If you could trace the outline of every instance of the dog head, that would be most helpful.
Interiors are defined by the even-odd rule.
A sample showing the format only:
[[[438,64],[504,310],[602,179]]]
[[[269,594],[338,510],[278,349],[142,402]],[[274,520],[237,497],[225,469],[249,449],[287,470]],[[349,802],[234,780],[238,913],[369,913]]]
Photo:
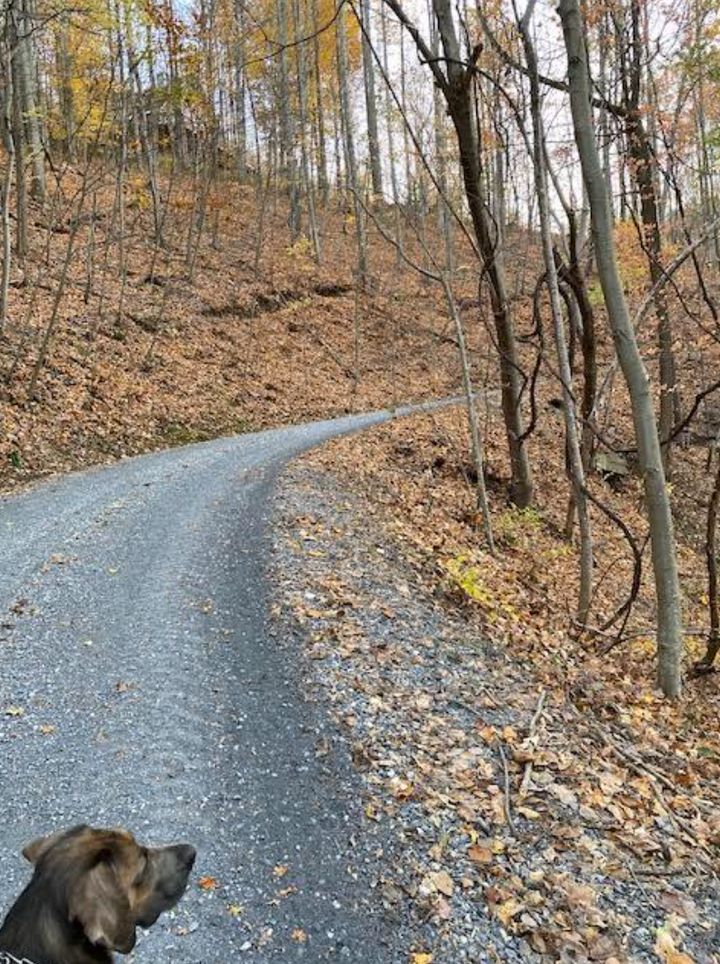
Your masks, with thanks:
[[[184,893],[196,854],[195,849],[186,844],[155,848],[142,847],[129,832],[119,829],[96,829],[82,825],[34,841],[24,848],[23,854],[35,867],[35,879],[53,891],[58,905],[66,910],[68,921],[80,926],[91,944],[126,954],[133,949],[136,939],[136,926],[150,927],[163,912],[173,907]]]

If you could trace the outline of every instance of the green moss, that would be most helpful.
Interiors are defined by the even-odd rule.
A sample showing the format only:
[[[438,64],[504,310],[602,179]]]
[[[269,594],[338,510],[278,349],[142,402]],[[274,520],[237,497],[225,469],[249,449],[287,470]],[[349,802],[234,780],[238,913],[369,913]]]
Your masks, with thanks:
[[[207,441],[220,437],[238,434],[245,434],[253,430],[253,426],[243,417],[238,416],[229,419],[221,425],[213,427],[207,427],[199,425],[190,425],[172,422],[165,426],[160,434],[163,441],[168,447],[175,447]]]

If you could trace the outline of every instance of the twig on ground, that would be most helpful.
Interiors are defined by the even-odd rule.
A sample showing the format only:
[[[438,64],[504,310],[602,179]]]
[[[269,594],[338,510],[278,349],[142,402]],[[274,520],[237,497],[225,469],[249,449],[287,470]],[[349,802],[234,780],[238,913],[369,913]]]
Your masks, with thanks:
[[[677,830],[679,835],[688,841],[708,858],[712,866],[714,859],[713,854],[699,839],[687,821],[672,810],[665,800],[660,787],[676,792],[676,788],[666,776],[654,768],[644,763],[626,749],[618,745],[603,728],[587,720],[583,720],[588,730],[608,746],[634,772],[638,775],[648,777],[651,789],[659,806]],[[576,715],[580,716],[579,710],[571,703],[569,703]]]
[[[503,767],[504,781],[504,804],[505,816],[509,827],[513,833],[515,829],[512,814],[510,796],[510,783],[508,762],[502,742],[498,739],[497,744]]]
[[[543,713],[546,696],[546,690],[541,690],[538,700],[537,706],[529,725],[528,734],[528,740],[533,738],[536,726]],[[526,796],[533,770],[533,761],[528,761],[525,766],[523,775],[519,791],[520,798]]]

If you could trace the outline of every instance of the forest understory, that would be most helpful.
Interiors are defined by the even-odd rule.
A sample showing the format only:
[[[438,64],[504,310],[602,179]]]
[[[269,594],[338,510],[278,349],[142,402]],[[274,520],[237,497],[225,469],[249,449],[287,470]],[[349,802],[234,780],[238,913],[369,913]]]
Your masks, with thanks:
[[[492,723],[468,673],[463,740],[491,748],[492,769],[455,767],[445,802],[479,880],[486,903],[505,931],[551,961],[564,940],[570,960],[630,960],[626,933],[616,919],[608,940],[591,888],[615,872],[666,910],[644,937],[643,954],[673,963],[720,960],[718,924],[692,896],[697,881],[714,880],[720,833],[720,685],[715,674],[688,679],[682,703],[664,700],[655,687],[655,610],[642,493],[631,452],[622,464],[600,464],[588,488],[611,513],[593,507],[594,591],[588,627],[580,634],[572,621],[578,588],[578,546],[564,537],[569,489],[564,461],[564,429],[557,377],[547,355],[524,402],[536,417],[527,445],[536,478],[533,507],[517,510],[509,500],[509,469],[502,416],[493,403],[499,385],[487,303],[478,300],[476,266],[464,267],[460,242],[455,292],[468,337],[474,385],[489,400],[480,407],[488,492],[497,552],[488,552],[478,513],[467,420],[462,407],[407,419],[331,444],[305,458],[363,501],[417,577],[412,591],[430,594],[477,639],[490,640],[513,670],[519,716],[509,724]],[[120,247],[113,184],[98,183],[86,211],[76,212],[80,177],[70,172],[59,182],[55,199],[32,211],[38,225],[25,260],[13,262],[7,319],[0,340],[0,483],[6,493],[51,473],[102,463],[149,450],[227,434],[457,394],[462,381],[455,337],[442,290],[398,263],[395,251],[369,225],[368,282],[363,291],[356,278],[353,218],[335,205],[320,212],[324,261],[318,266],[306,241],[288,244],[284,203],[259,197],[255,186],[218,182],[210,192],[205,221],[197,222],[191,182],[171,188],[163,246],[153,245],[147,196],[141,179],[126,186],[127,223]],[[683,596],[686,672],[703,654],[707,632],[704,516],[714,476],[703,439],[690,433],[685,447],[675,449],[672,490]],[[529,833],[542,824],[549,793],[560,836],[545,847],[591,845],[597,849],[567,906],[533,910],[528,879],[516,873],[517,850],[503,842],[514,813]],[[533,330],[533,288],[542,270],[538,239],[518,229],[509,238],[506,256],[524,370],[532,371],[539,354]],[[621,449],[634,446],[629,407],[618,376],[605,411],[602,431]],[[626,600],[633,577],[633,556],[617,518],[631,531],[643,561],[640,586],[621,636],[601,627]],[[402,212],[406,246],[419,259],[435,242],[436,220]],[[452,928],[453,904],[442,876],[422,892],[427,915]],[[643,261],[630,232],[620,236],[629,296],[640,301]],[[401,784],[385,787],[385,805],[433,808],[431,797]],[[598,305],[598,361],[611,365],[612,346]],[[703,384],[690,350],[683,355],[684,384]],[[691,323],[678,315],[677,341],[690,345],[696,337]],[[691,309],[697,297],[690,274],[676,276]],[[445,768],[447,740],[434,743],[433,768]],[[550,853],[527,872],[550,873]],[[362,672],[383,660],[371,651]],[[652,365],[651,331],[643,348]],[[383,205],[378,220],[399,214]],[[717,348],[704,347],[703,366]]]

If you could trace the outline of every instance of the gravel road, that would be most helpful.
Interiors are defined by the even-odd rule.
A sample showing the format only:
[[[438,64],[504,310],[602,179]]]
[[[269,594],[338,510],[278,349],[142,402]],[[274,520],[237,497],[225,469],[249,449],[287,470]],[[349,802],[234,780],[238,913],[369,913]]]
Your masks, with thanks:
[[[277,472],[290,457],[337,434],[359,430],[408,411],[403,409],[224,439],[128,460],[113,467],[62,477],[0,502],[0,781],[3,817],[0,844],[0,907],[3,913],[29,876],[19,848],[34,836],[79,822],[131,828],[144,842],[189,841],[200,851],[192,886],[177,911],[140,938],[134,961],[182,964],[227,964],[240,960],[362,961],[366,964],[406,961],[395,926],[384,919],[371,890],[379,841],[362,830],[354,775],[332,754],[322,753],[324,720],[302,691],[292,652],[274,642],[268,616],[271,593],[265,578],[268,501]]]

